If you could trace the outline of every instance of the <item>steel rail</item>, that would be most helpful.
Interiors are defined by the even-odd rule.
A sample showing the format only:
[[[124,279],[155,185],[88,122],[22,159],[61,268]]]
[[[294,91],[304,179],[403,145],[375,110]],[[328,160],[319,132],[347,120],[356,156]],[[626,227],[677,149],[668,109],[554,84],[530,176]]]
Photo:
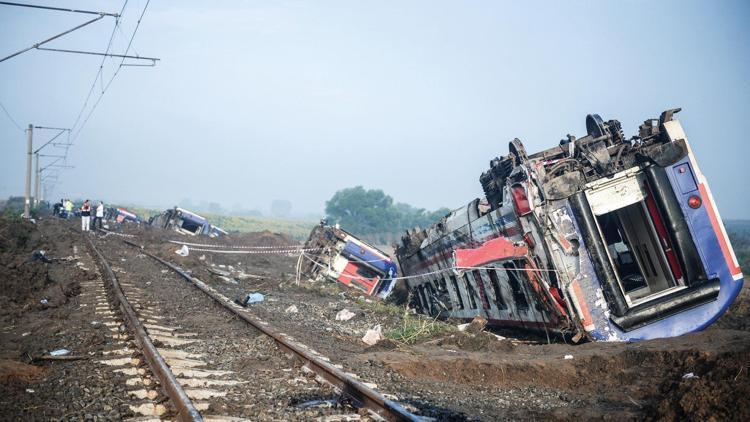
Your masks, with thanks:
[[[105,258],[95,246],[90,238],[86,237],[89,247],[97,256],[101,267],[110,281],[115,295],[116,300],[125,319],[133,333],[135,339],[143,353],[152,371],[159,380],[162,388],[173,403],[178,413],[176,418],[181,421],[203,421],[202,417],[175,377],[171,370],[154,345],[125,295],[114,273]]]
[[[411,413],[394,401],[387,399],[377,392],[332,365],[313,355],[298,344],[287,339],[284,334],[278,333],[265,323],[260,322],[253,319],[245,313],[240,311],[235,304],[216,292],[201,281],[194,278],[179,267],[146,251],[144,247],[128,240],[121,240],[125,243],[140,250],[140,252],[159,262],[177,273],[220,305],[226,310],[232,313],[263,333],[272,338],[281,349],[294,356],[317,374],[339,389],[343,395],[350,398],[357,407],[364,407],[374,412],[387,420],[394,421],[421,421],[422,419]]]

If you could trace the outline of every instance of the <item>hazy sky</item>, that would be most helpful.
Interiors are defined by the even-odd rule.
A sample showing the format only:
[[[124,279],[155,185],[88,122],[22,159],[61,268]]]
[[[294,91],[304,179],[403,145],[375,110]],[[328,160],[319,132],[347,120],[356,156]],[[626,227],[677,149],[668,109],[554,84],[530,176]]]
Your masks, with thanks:
[[[725,218],[750,218],[750,182],[746,164],[750,155],[750,3],[743,1],[692,2],[642,1],[581,2],[421,1],[153,1],[148,6],[133,44],[138,54],[162,58],[156,67],[123,67],[71,148],[68,164],[76,167],[63,172],[52,196],[88,197],[170,207],[184,197],[267,210],[272,199],[289,199],[297,212],[320,212],[334,191],[356,185],[382,189],[397,200],[426,208],[455,207],[483,194],[478,179],[492,157],[506,154],[508,141],[519,136],[530,153],[555,145],[567,134],[585,135],[584,115],[594,113],[621,120],[627,136],[635,135],[638,124],[668,108],[683,107],[680,118]],[[20,125],[72,126],[98,71],[100,58],[32,50],[0,64],[0,100]],[[84,15],[0,6],[0,57],[9,54],[92,18]],[[0,110],[0,198],[23,193],[26,138]],[[49,47],[105,51],[115,19],[105,19],[50,43]],[[146,1],[129,1],[111,50],[122,54]],[[124,1],[39,1],[34,3],[116,12]],[[105,84],[120,61],[109,59],[104,70]],[[51,133],[36,133],[37,146]],[[91,103],[102,89],[98,81]]]

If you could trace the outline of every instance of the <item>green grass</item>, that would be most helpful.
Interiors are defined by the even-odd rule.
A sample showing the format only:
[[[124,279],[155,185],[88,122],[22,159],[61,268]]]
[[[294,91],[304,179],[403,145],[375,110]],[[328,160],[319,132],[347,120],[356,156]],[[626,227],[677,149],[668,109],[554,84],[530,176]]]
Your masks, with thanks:
[[[398,343],[409,345],[422,342],[439,335],[455,332],[456,328],[452,325],[438,321],[434,319],[420,315],[412,315],[405,313],[400,327],[387,331],[384,335],[386,338]]]
[[[367,298],[366,299],[363,295],[361,301],[358,297],[357,301],[359,306],[372,312],[377,315],[381,315],[388,316],[398,317],[404,312],[404,308],[401,306],[397,306],[375,299]],[[365,301],[368,299],[371,301],[369,302]]]
[[[299,241],[303,241],[307,239],[312,229],[318,222],[314,221],[297,220],[247,216],[232,216],[204,213],[197,213],[208,219],[210,223],[230,232],[258,232],[266,230],[277,233],[285,234]],[[113,206],[120,206],[138,215],[146,221],[151,217],[165,211],[138,207],[115,205]]]

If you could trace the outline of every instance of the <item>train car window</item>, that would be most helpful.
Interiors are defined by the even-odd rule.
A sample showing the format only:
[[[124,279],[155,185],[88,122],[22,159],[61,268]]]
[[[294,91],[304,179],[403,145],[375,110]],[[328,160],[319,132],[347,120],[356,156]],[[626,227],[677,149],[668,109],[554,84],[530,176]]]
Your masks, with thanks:
[[[480,270],[472,270],[472,274],[479,290],[479,295],[484,309],[490,309],[489,301],[487,297],[486,286],[483,277]]]
[[[453,310],[453,304],[448,291],[447,286],[446,280],[442,277],[438,277],[434,282],[435,287],[437,294],[437,299],[441,308],[445,310]]]
[[[421,306],[423,311],[425,311],[429,312],[430,310],[429,302],[428,302],[424,289],[424,285],[419,285],[418,290],[420,297]]]
[[[524,278],[513,262],[507,262],[502,265],[506,270],[511,288],[514,302],[518,310],[529,310],[529,304],[521,284],[524,280]]]
[[[193,221],[185,219],[182,219],[180,227],[183,229],[189,231],[193,233],[198,234],[202,228],[202,225],[199,224]]]
[[[380,276],[378,274],[369,268],[362,266],[358,266],[356,273],[363,278],[372,279]]]
[[[463,310],[465,308],[461,292],[458,285],[456,277],[454,275],[450,275],[451,282],[456,296],[458,300],[458,305],[459,309]]]
[[[658,239],[650,217],[647,213],[644,200],[609,212],[596,217],[601,233],[607,247],[608,254],[619,280],[622,290],[631,303],[651,296],[676,286],[675,282]]]
[[[495,298],[497,308],[504,310],[508,308],[504,301],[502,296],[500,284],[499,279],[495,270],[487,270],[493,290]]]
[[[441,304],[437,296],[436,291],[433,285],[433,282],[429,282],[425,285],[426,287],[426,292],[428,299],[430,303],[431,313],[432,315],[436,315],[444,310],[444,305]]]
[[[470,308],[472,309],[476,309],[477,308],[476,299],[476,294],[475,290],[469,280],[468,277],[467,273],[464,273],[462,280],[464,281],[469,299]]]

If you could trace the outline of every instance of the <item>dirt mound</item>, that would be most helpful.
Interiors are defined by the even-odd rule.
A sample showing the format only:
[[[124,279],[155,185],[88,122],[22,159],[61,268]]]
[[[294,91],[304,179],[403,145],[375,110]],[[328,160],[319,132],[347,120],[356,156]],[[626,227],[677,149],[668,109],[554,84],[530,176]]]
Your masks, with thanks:
[[[39,379],[44,375],[44,368],[8,359],[0,359],[0,384],[11,384],[22,383],[26,384]]]
[[[17,250],[30,251],[39,247],[41,240],[41,235],[34,224],[23,219],[7,218],[0,217],[0,254],[4,254],[9,252],[13,252]]]
[[[501,340],[493,334],[485,332],[477,333],[458,333],[449,335],[434,343],[444,348],[456,348],[461,350],[479,352],[479,351],[492,352],[511,352],[515,347],[513,343],[509,340]]]
[[[505,353],[468,352],[475,344],[466,344],[458,354],[451,349],[438,352],[420,349],[427,356],[390,355],[384,353],[381,360],[400,373],[409,377],[487,386],[520,388],[542,387],[578,393],[595,394],[608,401],[633,404],[654,419],[681,420],[750,420],[750,361],[750,334],[740,331],[718,330],[668,339],[654,340],[631,344],[588,344],[580,346],[551,345],[519,346]],[[445,341],[443,347],[459,341]]]
[[[67,302],[68,298],[77,295],[80,290],[78,283],[71,275],[81,276],[82,271],[60,261],[50,262],[40,258],[37,251],[47,251],[47,258],[53,253],[58,253],[60,244],[63,238],[71,238],[70,233],[57,220],[50,239],[43,237],[37,225],[25,220],[17,219],[0,218],[0,301],[4,306],[0,307],[0,315],[16,314],[22,310],[34,307],[57,307]]]
[[[19,303],[24,301],[32,292],[43,288],[48,281],[48,273],[46,264],[38,260],[33,259],[32,252],[42,247],[41,235],[36,226],[28,221],[17,219],[0,218],[0,295],[5,296],[8,301]]]
[[[267,231],[258,232],[234,234],[231,235],[229,240],[231,244],[258,247],[274,247],[295,246],[299,244],[299,243],[288,236],[280,233],[276,233],[266,230]]]
[[[711,327],[715,329],[732,329],[750,331],[750,284],[745,282],[744,286],[737,298],[724,315],[715,322]]]

